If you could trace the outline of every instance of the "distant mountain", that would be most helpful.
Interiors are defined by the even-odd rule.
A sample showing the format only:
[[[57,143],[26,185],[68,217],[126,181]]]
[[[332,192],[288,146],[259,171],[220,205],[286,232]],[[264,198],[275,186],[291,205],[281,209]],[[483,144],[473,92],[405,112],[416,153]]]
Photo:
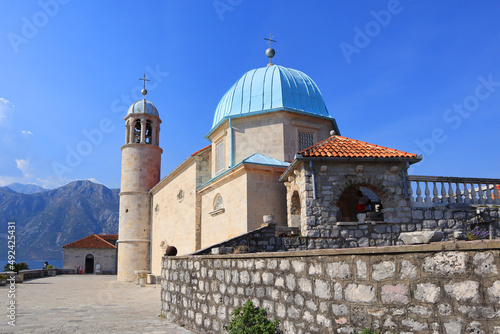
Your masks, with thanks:
[[[0,236],[0,262],[7,258],[7,222],[16,222],[16,257],[17,261],[37,260],[62,259],[62,253],[61,246],[79,239],[93,233],[104,233],[113,234],[118,232],[119,200],[119,189],[110,189],[103,185],[94,183],[90,181],[75,181],[59,188],[33,194],[25,194],[13,191],[7,187],[0,187]]]
[[[27,184],[13,183],[6,186],[16,192],[24,194],[32,194],[46,191],[49,189],[46,189],[37,185],[33,184]]]

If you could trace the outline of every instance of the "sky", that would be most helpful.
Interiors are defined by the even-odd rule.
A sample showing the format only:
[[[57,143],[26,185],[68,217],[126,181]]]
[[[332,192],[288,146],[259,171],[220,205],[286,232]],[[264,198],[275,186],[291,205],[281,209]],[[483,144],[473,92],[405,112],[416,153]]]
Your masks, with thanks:
[[[124,117],[129,106],[141,97],[142,77],[147,76],[148,99],[156,105],[162,120],[159,146],[163,148],[161,177],[165,176],[191,154],[209,144],[204,137],[210,129],[217,104],[227,90],[247,71],[267,65],[265,37],[275,36],[273,63],[299,70],[309,75],[319,87],[331,116],[336,119],[342,136],[422,155],[424,160],[410,168],[409,174],[421,175],[499,178],[500,52],[500,2],[400,0],[364,1],[159,0],[143,1],[51,0],[29,1],[3,0],[0,6],[0,184],[33,183],[46,188],[54,188],[78,179],[89,179],[112,188],[120,187],[121,151],[125,138]]]

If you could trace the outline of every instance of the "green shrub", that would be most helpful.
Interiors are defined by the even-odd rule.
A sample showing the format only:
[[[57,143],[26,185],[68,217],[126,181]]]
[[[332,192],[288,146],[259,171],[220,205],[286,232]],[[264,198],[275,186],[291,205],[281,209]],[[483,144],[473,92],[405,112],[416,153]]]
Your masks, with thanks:
[[[262,308],[258,308],[253,305],[252,301],[247,301],[244,306],[235,308],[231,314],[231,318],[228,325],[224,325],[224,329],[231,334],[273,334],[278,333],[279,320],[275,318],[273,321],[267,320],[267,312]]]
[[[377,332],[375,332],[371,329],[366,329],[366,328],[361,331],[363,332],[358,332],[354,334],[381,334]]]
[[[4,271],[13,271],[17,273],[22,270],[28,270],[28,264],[24,262],[20,262],[22,263],[17,263],[9,264],[9,263],[4,266]]]

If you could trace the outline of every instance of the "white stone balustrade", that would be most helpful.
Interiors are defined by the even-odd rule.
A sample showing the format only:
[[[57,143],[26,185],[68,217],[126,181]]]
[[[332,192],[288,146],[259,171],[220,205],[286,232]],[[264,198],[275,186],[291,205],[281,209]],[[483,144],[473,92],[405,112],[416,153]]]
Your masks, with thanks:
[[[460,204],[483,205],[491,204],[500,205],[500,199],[499,191],[500,187],[500,179],[472,178],[450,177],[431,176],[409,175],[407,179],[409,197],[413,207],[429,207],[441,204]]]

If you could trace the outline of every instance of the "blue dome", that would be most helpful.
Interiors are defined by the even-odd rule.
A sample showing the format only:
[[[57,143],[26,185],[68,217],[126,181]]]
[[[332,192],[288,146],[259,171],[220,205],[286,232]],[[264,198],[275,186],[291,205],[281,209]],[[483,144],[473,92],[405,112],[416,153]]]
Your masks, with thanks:
[[[220,124],[226,119],[230,118],[283,110],[316,116],[333,120],[329,114],[319,89],[312,79],[302,72],[277,65],[273,65],[248,71],[227,91],[218,104],[210,133]]]
[[[152,115],[159,117],[159,114],[156,108],[153,104],[153,103],[144,99],[143,100],[139,100],[132,104],[129,108],[127,112],[127,115],[134,113],[144,113]]]

